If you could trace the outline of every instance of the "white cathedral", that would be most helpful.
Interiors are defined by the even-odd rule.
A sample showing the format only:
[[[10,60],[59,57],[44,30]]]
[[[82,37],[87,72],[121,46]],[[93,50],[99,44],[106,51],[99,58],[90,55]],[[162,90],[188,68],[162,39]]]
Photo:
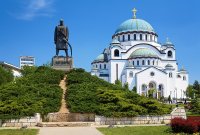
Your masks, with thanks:
[[[168,40],[163,44],[158,43],[158,35],[150,24],[144,20],[136,18],[136,9],[133,10],[134,15],[133,18],[125,21],[119,26],[112,37],[112,41],[109,46],[109,47],[104,49],[103,53],[98,56],[92,63],[92,67],[91,74],[103,79],[111,83],[115,83],[116,80],[120,80],[123,84],[128,83],[130,91],[135,86],[138,94],[146,96],[148,95],[148,90],[153,89],[157,89],[154,93],[155,98],[165,97],[165,98],[169,97],[177,99],[181,99],[186,97],[186,90],[188,85],[189,79],[188,72],[183,69],[178,70],[178,64],[176,58],[176,50],[174,45]]]

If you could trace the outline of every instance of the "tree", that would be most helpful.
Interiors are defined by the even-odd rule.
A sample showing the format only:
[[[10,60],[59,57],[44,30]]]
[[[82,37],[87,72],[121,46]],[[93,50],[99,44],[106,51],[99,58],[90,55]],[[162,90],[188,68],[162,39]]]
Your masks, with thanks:
[[[21,72],[23,76],[26,76],[31,74],[35,72],[37,68],[33,66],[23,66],[23,67]]]
[[[127,81],[124,85],[124,89],[127,90],[129,90],[129,85]]]
[[[170,94],[168,97],[168,100],[169,104],[173,102],[172,101]]]
[[[120,80],[115,80],[115,84],[121,87],[122,87],[122,84]]]
[[[189,85],[186,90],[186,96],[192,99],[194,98],[194,96],[195,90],[194,90],[192,85]]]
[[[200,95],[200,85],[198,81],[196,79],[193,85],[193,89],[194,89],[198,92],[196,94]]]
[[[137,93],[137,89],[135,85],[132,90],[134,93]]]
[[[4,69],[4,68],[0,66],[0,85],[5,84],[9,82],[13,81],[14,77],[12,71],[10,70]]]

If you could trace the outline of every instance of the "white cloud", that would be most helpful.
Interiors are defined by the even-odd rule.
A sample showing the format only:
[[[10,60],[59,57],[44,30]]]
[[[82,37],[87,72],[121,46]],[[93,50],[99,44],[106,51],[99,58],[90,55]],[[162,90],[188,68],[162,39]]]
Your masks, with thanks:
[[[53,8],[53,4],[54,0],[28,0],[28,2],[24,3],[24,4],[21,10],[23,10],[20,13],[16,14],[15,15],[16,18],[24,20],[31,20],[35,18],[40,16],[41,18],[41,16],[50,17],[52,16],[55,10]]]

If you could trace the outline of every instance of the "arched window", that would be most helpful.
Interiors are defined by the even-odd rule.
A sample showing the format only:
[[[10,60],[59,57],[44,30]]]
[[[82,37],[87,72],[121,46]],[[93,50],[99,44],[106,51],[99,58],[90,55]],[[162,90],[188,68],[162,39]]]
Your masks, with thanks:
[[[169,78],[172,78],[173,77],[171,71],[169,74]]]
[[[172,57],[172,51],[168,51],[167,55],[168,53],[168,57]]]
[[[101,63],[100,65],[100,70],[101,68]]]
[[[128,41],[130,41],[130,34],[128,34]]]
[[[137,65],[139,65],[139,60],[137,60]]]
[[[145,65],[145,61],[143,59],[142,61],[142,65]]]
[[[150,60],[148,60],[148,65],[150,65]]]
[[[186,78],[187,77],[183,76],[183,80],[186,80]]]
[[[106,64],[104,64],[104,69],[106,69]]]
[[[134,34],[134,40],[136,40],[136,34]]]
[[[165,95],[162,94],[165,94],[163,93],[164,91],[163,92],[164,88],[162,84],[160,84],[158,88],[158,98],[160,98]]]
[[[125,36],[123,34],[123,43],[125,40]]]
[[[153,64],[154,66],[155,62],[153,59]]]
[[[120,36],[118,36],[118,41],[120,41]]]
[[[96,65],[96,68],[98,68],[98,65]]]
[[[140,34],[140,40],[142,40],[142,34]]]
[[[150,41],[152,41],[152,35],[150,35]]]
[[[119,50],[117,48],[114,52],[114,56],[117,57],[119,57]]]
[[[181,76],[179,75],[177,75],[177,78],[181,78]]]
[[[145,96],[146,96],[147,92],[147,85],[143,84],[142,87],[142,95]]]
[[[133,67],[135,65],[133,60]]]
[[[147,35],[146,33],[145,38],[146,36],[146,42],[148,40]]]
[[[133,72],[131,70],[129,73],[129,77],[133,77]]]

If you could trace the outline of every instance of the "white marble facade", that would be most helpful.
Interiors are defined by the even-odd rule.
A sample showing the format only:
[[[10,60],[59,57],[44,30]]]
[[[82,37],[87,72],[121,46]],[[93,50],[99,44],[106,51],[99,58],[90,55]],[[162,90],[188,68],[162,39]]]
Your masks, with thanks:
[[[137,89],[137,93],[141,95],[147,95],[149,89],[155,88],[157,90],[155,94],[157,98],[162,97],[162,96],[167,98],[170,94],[172,98],[185,98],[186,94],[185,92],[188,85],[189,79],[188,72],[183,68],[179,70],[176,58],[176,50],[174,45],[167,39],[166,43],[162,44],[158,42],[158,35],[150,24],[144,20],[136,18],[135,13],[132,19],[127,20],[121,24],[112,37],[112,41],[109,46],[109,47],[104,49],[103,53],[98,56],[92,63],[92,67],[91,74],[99,77],[113,84],[118,78],[123,84],[128,82],[130,91],[135,86]]]

